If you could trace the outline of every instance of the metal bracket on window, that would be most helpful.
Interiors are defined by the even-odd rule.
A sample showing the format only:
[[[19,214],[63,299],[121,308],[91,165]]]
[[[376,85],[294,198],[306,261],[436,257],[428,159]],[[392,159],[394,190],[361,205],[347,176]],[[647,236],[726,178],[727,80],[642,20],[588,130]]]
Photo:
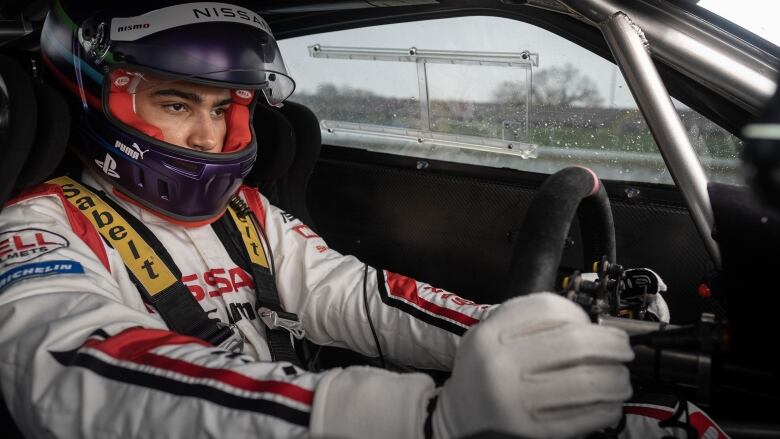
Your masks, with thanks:
[[[422,144],[431,148],[441,147],[477,151],[516,156],[523,158],[536,158],[538,154],[538,145],[516,141],[508,141],[475,136],[433,132],[429,131],[369,124],[326,120],[322,120],[321,125],[322,130],[331,135],[349,136],[374,137],[385,139],[394,144],[413,143]]]
[[[427,63],[436,63],[493,66],[515,67],[524,68],[538,67],[538,54],[525,51],[517,53],[513,52],[481,52],[459,51],[420,50],[414,47],[406,49],[393,49],[323,46],[316,44],[308,47],[310,56],[316,58],[362,60],[408,62],[417,62],[422,59]]]
[[[517,132],[519,128],[512,127],[515,133],[509,140],[504,132],[505,124],[502,124],[502,139],[495,139],[437,132],[432,129],[430,103],[428,89],[428,73],[426,65],[432,63],[441,64],[485,66],[519,68],[532,72],[532,68],[538,66],[539,55],[528,51],[516,52],[483,52],[422,50],[412,47],[407,49],[342,47],[314,45],[308,46],[310,56],[315,58],[353,60],[408,62],[416,63],[419,93],[421,130],[339,121],[322,121],[322,130],[330,135],[337,131],[342,134],[366,135],[376,137],[382,137],[396,141],[415,141],[428,144],[433,147],[441,146],[518,156],[524,158],[535,158],[537,154],[537,146],[519,141]],[[530,97],[530,91],[526,96],[526,111],[524,124],[512,121],[516,125],[525,130],[524,134],[528,137]]]

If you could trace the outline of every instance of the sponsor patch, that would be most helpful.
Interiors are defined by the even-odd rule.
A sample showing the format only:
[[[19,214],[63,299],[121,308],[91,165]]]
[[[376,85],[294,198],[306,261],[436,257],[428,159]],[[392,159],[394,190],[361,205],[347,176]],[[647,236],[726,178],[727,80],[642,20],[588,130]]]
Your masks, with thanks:
[[[145,154],[149,150],[142,150],[138,144],[134,142],[132,144],[132,149],[120,141],[116,139],[114,147],[119,150],[127,156],[135,160],[143,159]],[[106,162],[104,160],[103,165],[104,166]]]
[[[149,23],[143,23],[139,24],[131,24],[117,27],[117,32],[123,32],[133,30],[143,29],[147,29],[151,26],[150,25]]]
[[[102,161],[96,159],[94,161],[102,170],[106,174],[112,177],[116,178],[120,178],[120,175],[115,171],[117,164],[113,157],[107,153],[105,159]]]
[[[0,291],[13,283],[21,280],[57,274],[84,274],[83,266],[78,262],[70,260],[56,260],[54,261],[47,261],[27,264],[9,269],[0,275]]]
[[[235,93],[239,98],[248,99],[252,97],[252,92],[248,90],[235,90]]]
[[[314,231],[304,224],[300,224],[293,227],[292,226],[292,230],[307,239],[316,238],[321,238]]]
[[[127,85],[130,81],[130,78],[127,76],[121,76],[117,78],[116,78],[114,82],[114,84],[118,87],[123,87]]]
[[[262,30],[271,35],[270,28],[260,15],[249,9],[237,7],[231,4],[210,2],[193,2],[160,8],[135,17],[116,17],[111,19],[111,27],[110,36],[112,41],[134,41],[152,34],[177,27],[196,23],[209,22],[229,22],[245,24]]]
[[[45,230],[34,228],[25,229],[0,233],[0,266],[11,265],[29,261],[60,248],[69,246],[68,240],[60,235]]]
[[[286,224],[286,223],[294,221],[296,218],[291,214],[284,211],[279,211],[280,214],[284,223]]]

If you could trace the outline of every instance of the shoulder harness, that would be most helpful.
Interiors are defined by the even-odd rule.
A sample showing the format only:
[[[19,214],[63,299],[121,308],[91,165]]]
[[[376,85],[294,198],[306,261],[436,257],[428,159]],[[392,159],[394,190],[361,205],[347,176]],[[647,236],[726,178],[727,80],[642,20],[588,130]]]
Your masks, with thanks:
[[[175,332],[197,338],[232,351],[242,351],[244,338],[229,325],[216,319],[210,319],[181,279],[181,272],[163,245],[144,224],[100,191],[79,183],[64,175],[47,182],[62,187],[66,199],[83,213],[107,243],[120,254],[133,282],[147,303],[155,308],[169,327]],[[246,203],[236,195],[231,200],[227,215],[223,215],[212,227],[233,261],[252,275],[257,296],[258,314],[267,327],[267,340],[274,361],[287,361],[300,366],[300,361],[295,353],[292,338],[303,339],[304,331],[296,314],[286,312],[282,309],[275,284],[272,255],[271,268],[260,234],[265,235]]]

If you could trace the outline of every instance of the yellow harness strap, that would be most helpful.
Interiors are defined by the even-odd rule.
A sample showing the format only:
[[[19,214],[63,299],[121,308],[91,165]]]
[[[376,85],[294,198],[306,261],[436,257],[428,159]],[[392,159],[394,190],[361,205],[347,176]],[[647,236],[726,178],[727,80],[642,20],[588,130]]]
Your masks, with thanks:
[[[138,220],[118,206],[114,207],[106,200],[85,186],[66,176],[47,181],[62,188],[65,199],[82,213],[112,248],[118,252],[130,273],[137,289],[158,312],[171,330],[186,335],[192,336],[216,345],[227,342],[237,346],[232,340],[236,338],[232,330],[209,318],[207,314],[179,278],[180,273],[160,241]]]
[[[178,280],[164,262],[138,233],[118,212],[87,188],[67,176],[52,179],[48,182],[60,186],[66,199],[74,206],[81,211],[100,234],[121,256],[123,261],[129,270],[144,287],[150,296],[154,296],[170,287]]]
[[[265,252],[258,235],[257,228],[248,215],[240,217],[232,206],[228,206],[228,211],[234,223],[241,233],[241,238],[251,262],[265,268],[269,268],[268,261]]]

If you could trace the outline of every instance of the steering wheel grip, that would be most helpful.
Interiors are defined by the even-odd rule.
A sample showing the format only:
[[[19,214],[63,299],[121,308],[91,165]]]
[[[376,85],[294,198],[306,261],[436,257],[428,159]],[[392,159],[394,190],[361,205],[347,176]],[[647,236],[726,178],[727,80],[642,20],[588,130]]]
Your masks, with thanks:
[[[578,214],[583,242],[584,262],[587,265],[603,256],[614,263],[616,257],[614,223],[608,197],[601,182],[593,171],[585,167],[573,166],[563,169],[548,177],[533,198],[523,222],[514,248],[509,283],[504,291],[503,300],[533,292],[554,291],[557,274],[565,242],[574,214]]]

